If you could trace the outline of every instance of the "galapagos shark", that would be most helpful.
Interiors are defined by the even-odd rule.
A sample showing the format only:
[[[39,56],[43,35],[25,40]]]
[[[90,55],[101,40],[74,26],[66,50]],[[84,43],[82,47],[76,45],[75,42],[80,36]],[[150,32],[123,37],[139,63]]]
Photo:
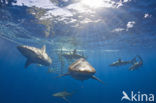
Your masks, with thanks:
[[[52,96],[64,99],[66,102],[70,103],[70,101],[66,98],[73,95],[73,93],[70,93],[65,90],[66,91],[59,92],[52,94]]]
[[[73,49],[75,50],[71,53],[65,53],[61,55],[67,59],[74,59],[85,58],[87,58],[83,56],[85,55],[82,55],[78,54],[76,49]]]
[[[103,81],[102,81],[98,78],[95,76],[93,75],[97,72],[96,71],[84,58],[81,58],[77,60],[69,66],[68,71],[67,73],[59,76],[59,77],[66,76],[70,76],[77,80],[81,80],[82,81],[90,79],[93,79],[98,81],[102,83],[103,84],[104,84]]]
[[[27,60],[25,64],[25,67],[26,69],[29,65],[34,63],[35,64],[39,64],[47,66],[50,66],[52,64],[52,60],[51,59],[46,52],[46,46],[45,45],[40,49],[41,48],[31,47],[33,46],[19,45],[21,46],[17,46],[17,48],[20,52],[21,54],[27,58]]]
[[[111,67],[116,66],[120,66],[129,64],[133,64],[136,60],[136,57],[131,60],[129,61],[123,61],[119,58],[116,62],[114,62],[108,66],[113,66]]]
[[[140,56],[136,56],[139,58],[139,61],[136,62],[128,69],[132,71],[137,69],[143,65],[143,60]]]

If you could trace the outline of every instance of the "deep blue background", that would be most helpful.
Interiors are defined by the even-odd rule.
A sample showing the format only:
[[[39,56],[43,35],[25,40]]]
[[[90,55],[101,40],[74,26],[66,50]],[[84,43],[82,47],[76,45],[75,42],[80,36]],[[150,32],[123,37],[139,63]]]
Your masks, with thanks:
[[[64,99],[57,98],[52,96],[53,93],[65,90],[70,92],[74,91],[73,96],[68,98],[71,103],[121,103],[122,91],[125,91],[129,96],[131,91],[150,94],[151,93],[156,95],[156,32],[156,0],[132,0],[132,2],[125,3],[124,6],[117,9],[105,8],[104,10],[98,11],[96,16],[107,22],[89,23],[81,26],[84,28],[71,28],[72,24],[68,24],[57,22],[54,23],[52,29],[55,33],[55,36],[51,35],[46,38],[44,32],[46,30],[46,26],[38,22],[36,18],[28,12],[29,7],[25,6],[0,5],[0,103],[65,103]],[[88,61],[97,71],[95,75],[105,83],[104,85],[94,80],[90,79],[83,82],[75,80],[70,77],[55,78],[59,75],[55,73],[48,73],[48,67],[41,66],[41,67],[34,64],[30,65],[26,70],[24,66],[26,59],[15,47],[20,44],[31,45],[36,47],[40,47],[46,44],[48,53],[55,62],[57,57],[54,49],[59,49],[63,46],[72,49],[78,48],[76,49],[84,50]],[[143,66],[134,71],[128,71],[129,65],[118,67],[109,67],[110,64],[120,58],[124,60],[129,60],[137,55],[140,55],[143,59]],[[129,21],[135,21],[136,23],[133,28],[127,31],[112,33],[111,30],[121,27],[125,27]],[[64,7],[72,3],[72,0],[66,3],[60,0],[58,0],[58,7]],[[144,16],[145,12],[153,16],[145,20]],[[82,15],[86,17],[91,15]],[[120,0],[112,0],[116,2]],[[22,24],[19,20],[23,20]],[[67,67],[63,69],[66,71]],[[106,51],[111,50],[113,51]]]
[[[88,61],[95,67],[97,71],[96,76],[105,82],[104,85],[94,80],[88,80],[83,83],[79,81],[75,80],[70,77],[58,78],[54,78],[58,75],[47,73],[48,69],[45,67],[38,67],[35,65],[31,65],[28,69],[24,69],[24,64],[26,59],[16,50],[16,45],[2,39],[0,39],[1,43],[0,44],[1,49],[0,50],[0,79],[1,83],[0,84],[0,98],[1,96],[0,102],[3,103],[44,103],[42,102],[51,103],[63,103],[64,101],[58,98],[52,97],[52,93],[64,90],[65,89],[69,91],[75,91],[75,93],[69,100],[74,103],[80,103],[80,102],[84,103],[88,102],[89,103],[112,103],[117,102],[119,103],[122,96],[122,92],[123,90],[129,93],[133,90],[135,92],[147,93],[151,93],[155,94],[156,80],[155,81],[156,75],[156,69],[155,60],[156,62],[155,52],[152,50],[140,50],[136,51],[130,50],[122,51],[113,53],[105,52],[89,52],[89,56]],[[129,71],[128,68],[130,66],[117,67],[113,68],[108,66],[108,65],[119,57],[121,57],[126,60],[126,59],[130,59],[136,55],[136,54],[140,54],[144,61],[144,66],[135,71]]]

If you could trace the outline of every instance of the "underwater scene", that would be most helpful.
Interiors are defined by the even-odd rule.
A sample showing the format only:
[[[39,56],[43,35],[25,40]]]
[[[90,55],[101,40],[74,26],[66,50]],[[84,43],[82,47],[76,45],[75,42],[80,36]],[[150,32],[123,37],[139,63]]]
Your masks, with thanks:
[[[155,103],[156,87],[156,5],[156,0],[0,0],[0,103],[134,103]]]

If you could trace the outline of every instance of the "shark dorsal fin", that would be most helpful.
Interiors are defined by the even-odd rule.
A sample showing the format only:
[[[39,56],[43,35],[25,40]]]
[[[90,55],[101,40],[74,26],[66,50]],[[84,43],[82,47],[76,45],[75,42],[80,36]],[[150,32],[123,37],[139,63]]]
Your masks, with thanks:
[[[65,87],[64,89],[65,93],[67,90]]]
[[[25,68],[26,68],[31,64],[32,64],[31,60],[27,59],[26,63],[25,64]]]
[[[44,46],[40,49],[44,52],[46,52],[46,45],[43,45]]]
[[[78,52],[77,51],[75,48],[73,51],[73,55],[74,55]]]
[[[121,62],[121,59],[119,57],[118,62]]]

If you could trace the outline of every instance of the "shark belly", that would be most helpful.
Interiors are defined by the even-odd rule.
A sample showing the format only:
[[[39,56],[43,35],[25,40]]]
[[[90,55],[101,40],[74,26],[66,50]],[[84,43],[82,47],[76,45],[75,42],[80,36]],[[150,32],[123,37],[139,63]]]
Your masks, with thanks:
[[[93,74],[94,76],[94,73],[90,73],[78,72],[70,72],[71,76],[77,80],[87,80],[92,77]]]

